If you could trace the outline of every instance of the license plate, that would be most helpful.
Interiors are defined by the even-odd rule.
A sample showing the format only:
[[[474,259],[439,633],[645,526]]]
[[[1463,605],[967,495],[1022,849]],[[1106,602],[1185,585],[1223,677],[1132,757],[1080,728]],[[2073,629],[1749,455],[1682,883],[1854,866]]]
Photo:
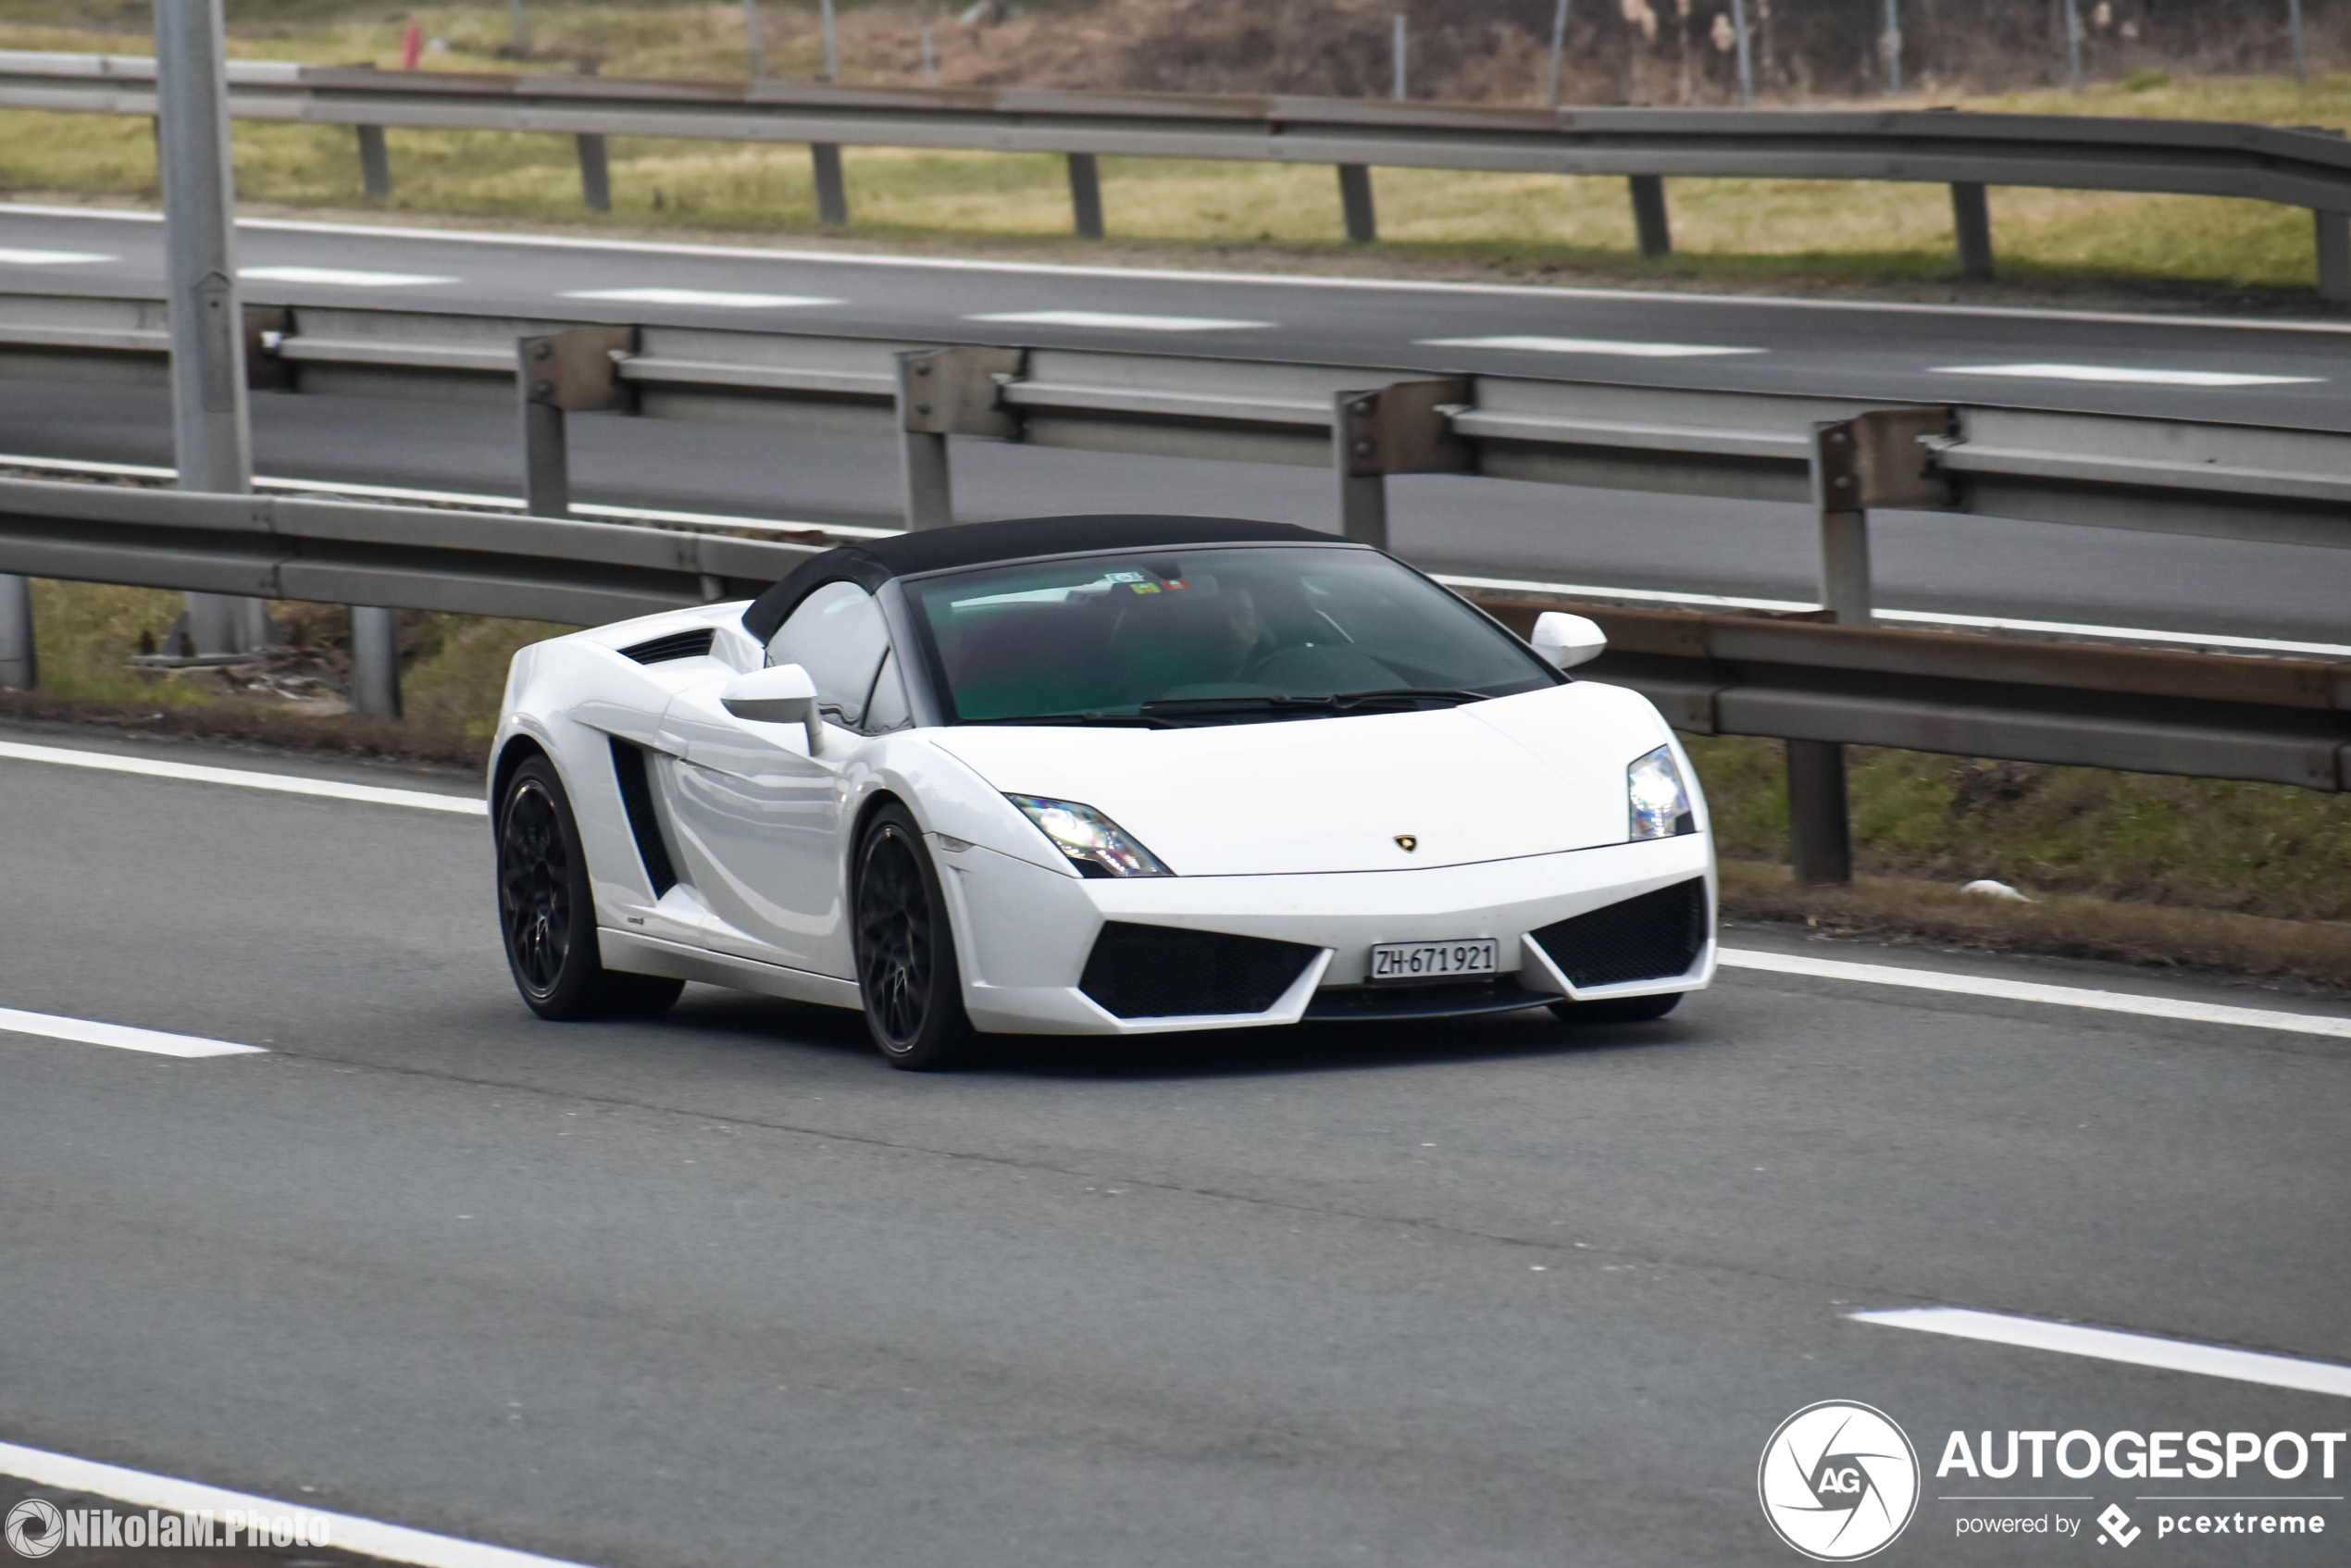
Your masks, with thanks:
[[[1424,981],[1494,975],[1499,969],[1499,940],[1488,938],[1432,942],[1375,944],[1371,950],[1370,979],[1374,981]]]

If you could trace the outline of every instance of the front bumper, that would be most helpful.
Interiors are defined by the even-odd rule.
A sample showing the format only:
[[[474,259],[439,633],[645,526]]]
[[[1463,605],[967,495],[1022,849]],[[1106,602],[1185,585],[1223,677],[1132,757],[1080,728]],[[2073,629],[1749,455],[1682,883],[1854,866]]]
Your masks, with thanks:
[[[966,1006],[976,1027],[990,1032],[1109,1035],[1290,1024],[1311,1017],[1440,1016],[1536,1005],[1550,1001],[1626,997],[1699,989],[1710,982],[1715,962],[1712,913],[1716,890],[1710,836],[1701,834],[1473,865],[1405,871],[1250,877],[1080,879],[978,847],[953,850],[934,838],[933,848],[953,910]],[[1313,949],[1312,957],[1271,1005],[1249,1012],[1119,1017],[1080,988],[1094,944],[1109,922],[1253,938]],[[1696,961],[1682,974],[1578,988],[1530,934],[1573,917],[1695,879],[1704,882],[1704,928]],[[1373,944],[1485,938],[1498,939],[1502,972],[1494,981],[1452,987],[1368,987],[1365,973]]]

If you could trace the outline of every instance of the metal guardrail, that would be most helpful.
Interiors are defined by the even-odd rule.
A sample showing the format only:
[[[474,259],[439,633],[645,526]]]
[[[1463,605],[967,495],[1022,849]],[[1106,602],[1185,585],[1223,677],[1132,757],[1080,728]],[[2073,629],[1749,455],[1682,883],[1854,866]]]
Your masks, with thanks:
[[[1566,380],[981,344],[924,345],[849,337],[341,308],[251,306],[245,318],[250,380],[276,390],[466,401],[522,410],[518,461],[530,516],[0,480],[0,571],[239,594],[586,622],[754,591],[815,545],[569,520],[566,423],[579,411],[865,431],[901,444],[908,527],[951,523],[954,437],[1165,455],[1312,465],[1333,474],[1336,532],[1385,544],[1387,477],[1428,472],[1817,505],[1823,609],[1809,619],[1668,614],[1576,604],[1610,629],[1613,647],[1597,672],[1648,692],[1683,729],[1776,738],[1788,743],[1796,866],[1804,880],[1842,880],[1850,867],[1841,745],[1860,744],[2351,790],[2351,665],[2168,653],[1873,627],[1867,541],[1872,508],[1945,510],[2117,529],[2351,548],[2351,434],[1972,405],[1930,406]],[[163,381],[168,341],[153,301],[0,295],[0,375]],[[1473,593],[1502,616],[1527,621],[1552,602],[1510,593]]]
[[[2305,207],[2313,211],[2321,294],[2351,301],[2351,144],[2336,132],[2237,123],[1939,111],[1540,108],[1318,98],[875,87],[415,71],[245,61],[229,65],[231,114],[243,118],[355,126],[366,188],[385,194],[392,177],[383,131],[469,129],[565,133],[579,138],[584,194],[593,207],[610,205],[604,137],[620,135],[805,143],[813,147],[821,218],[844,223],[849,211],[839,151],[844,144],[1066,154],[1079,232],[1100,234],[1101,205],[1096,158],[1110,155],[1329,164],[1337,167],[1350,240],[1375,239],[1372,166],[1628,177],[1643,251],[1671,249],[1664,178],[1811,179],[1949,184],[1962,272],[1990,277],[1995,265],[1985,187],[1997,185],[2238,197]],[[154,62],[147,57],[0,51],[0,107],[139,115],[155,113]]]

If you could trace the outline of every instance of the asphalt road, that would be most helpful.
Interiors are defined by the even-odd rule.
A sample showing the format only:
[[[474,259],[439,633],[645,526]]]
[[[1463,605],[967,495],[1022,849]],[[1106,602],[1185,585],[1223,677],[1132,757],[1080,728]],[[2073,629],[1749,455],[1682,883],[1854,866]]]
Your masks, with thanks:
[[[2351,429],[2351,384],[2342,372],[2351,322],[2220,324],[2194,319],[1607,291],[1229,275],[515,235],[477,236],[279,220],[245,220],[238,232],[246,298],[256,302],[471,310],[576,319],[677,322],[951,342],[970,341],[1590,378],[1649,384],[2059,407],[2324,429]],[[159,295],[161,224],[64,209],[0,205],[0,284],[9,291]],[[1493,339],[1550,340],[1546,349],[1497,346]]]
[[[1883,607],[2341,644],[2351,642],[2351,550],[2276,546],[1935,514],[1873,513],[1872,566]],[[1816,598],[1817,523],[1806,508],[1446,477],[1411,476],[1390,481],[1391,547],[1427,569],[1509,579],[1809,602]],[[571,465],[577,501],[833,524],[897,527],[902,504],[897,453],[886,439],[582,415],[575,417]],[[1323,470],[1137,456],[959,441],[954,455],[956,506],[963,519],[1101,511],[1174,510],[1331,526],[1335,502]],[[518,495],[518,436],[511,418],[479,408],[258,392],[253,399],[256,471],[289,478]],[[0,380],[0,454],[171,466],[168,395],[134,388]]]
[[[1848,1311],[1943,1303],[2349,1362],[2351,1062],[2339,1041],[1737,972],[1661,1024],[1567,1033],[1539,1014],[1462,1024],[1016,1049],[997,1071],[925,1078],[885,1068],[849,1015],[696,989],[661,1022],[578,1027],[538,1023],[516,1000],[497,952],[484,825],[468,817],[0,761],[0,1005],[265,1045],[270,1054],[190,1062],[0,1033],[0,1439],[616,1568],[710,1565],[1746,1564],[1799,1561],[1769,1536],[1754,1492],[1759,1452],[1784,1417],[1820,1399],[1862,1400],[1901,1421],[1930,1469],[1918,1518],[1885,1562],[2104,1562],[2092,1540],[1957,1539],[1958,1505],[1931,1472],[1949,1430],[2341,1430],[2343,1399],[1854,1323]],[[2309,1005],[2099,970],[1902,952],[1894,961],[2288,1007]],[[2322,1501],[2329,1539],[2232,1543],[2225,1556],[2144,1538],[2133,1561],[2336,1562],[2351,1512]],[[459,791],[464,778],[168,747],[169,756]],[[2089,1499],[2020,1509],[2085,1516],[2147,1486],[2104,1479],[2028,1487]],[[2345,1492],[2313,1479],[2173,1487],[2212,1494]]]

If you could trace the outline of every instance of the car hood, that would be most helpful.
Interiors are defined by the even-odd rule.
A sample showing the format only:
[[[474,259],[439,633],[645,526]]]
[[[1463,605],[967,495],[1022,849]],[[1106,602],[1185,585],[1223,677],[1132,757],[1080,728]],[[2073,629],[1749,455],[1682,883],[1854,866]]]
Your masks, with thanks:
[[[1441,710],[1175,728],[959,726],[930,732],[930,740],[1005,793],[1043,795],[1089,805],[1110,816],[1180,876],[1398,870],[1470,863],[1623,842],[1627,835],[1625,765],[1666,739],[1665,726],[1644,698],[1620,688],[1580,683]]]

